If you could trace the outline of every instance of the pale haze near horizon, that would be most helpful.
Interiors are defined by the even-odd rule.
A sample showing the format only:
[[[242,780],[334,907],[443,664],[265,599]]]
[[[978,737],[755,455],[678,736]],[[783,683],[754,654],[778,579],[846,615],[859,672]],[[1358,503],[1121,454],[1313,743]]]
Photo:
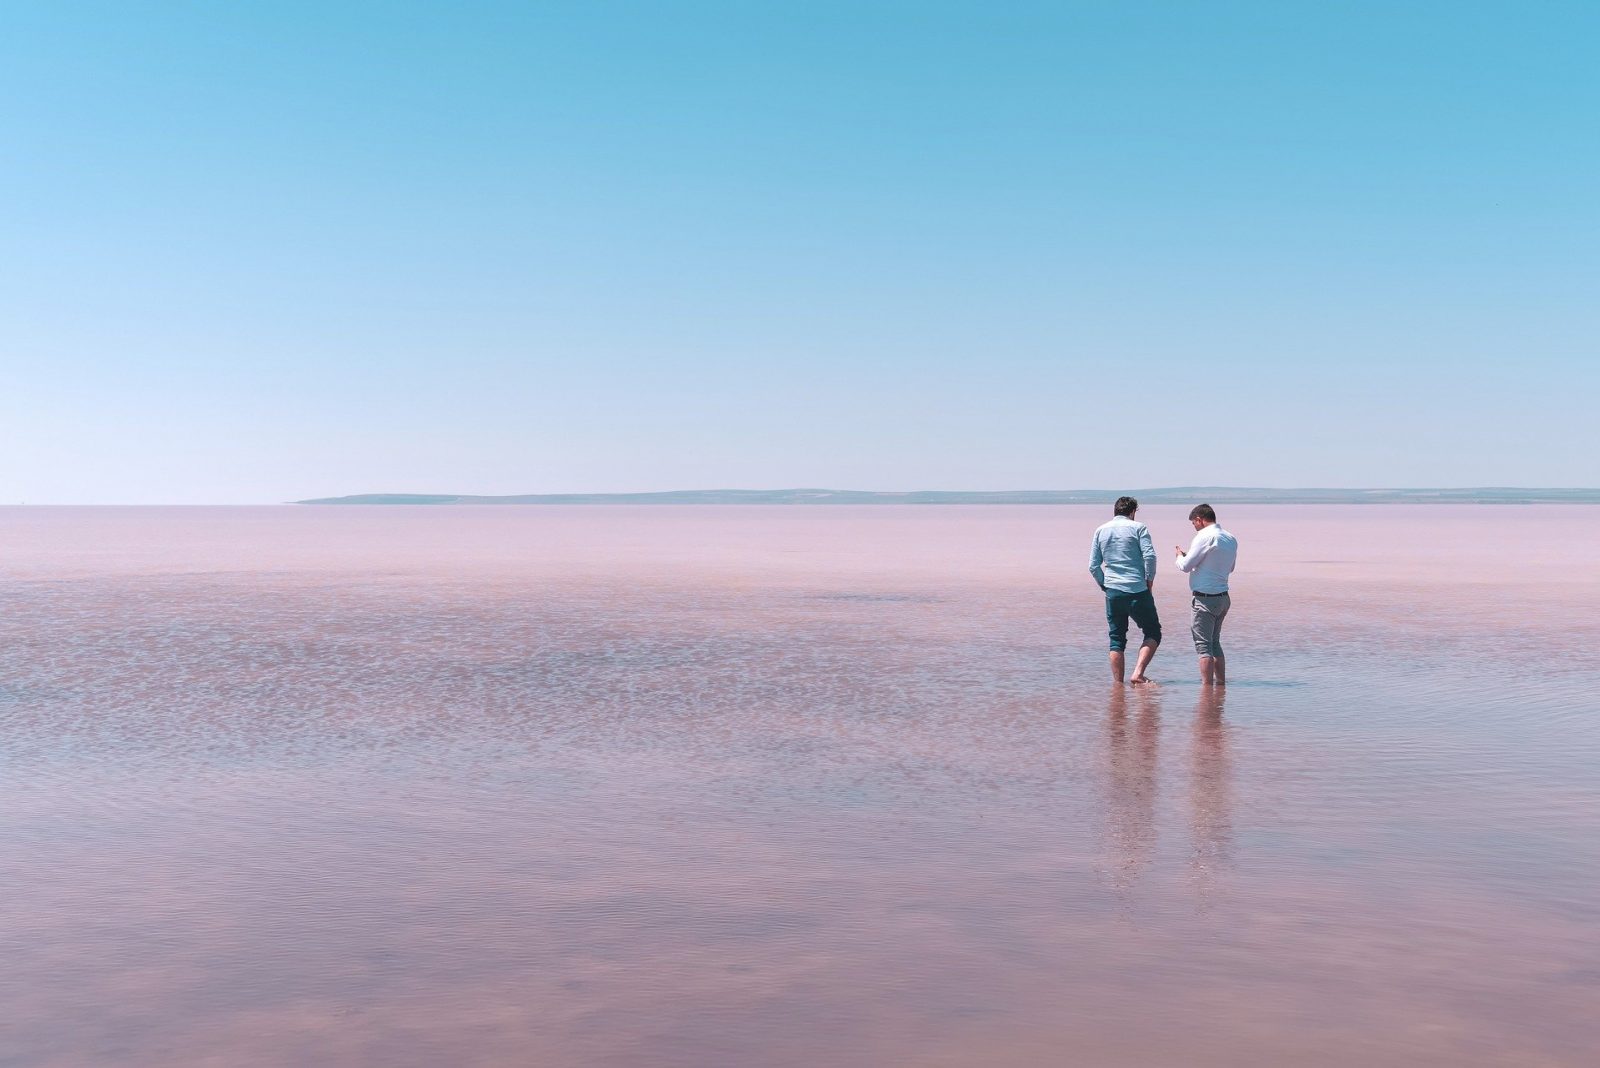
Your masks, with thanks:
[[[1,36],[0,353],[0,503],[258,503],[365,492],[500,494],[800,486],[891,490],[1207,486],[1594,486],[1597,301],[1597,7],[1585,4],[1184,4],[554,5],[276,4],[253,11],[83,3],[9,9]]]

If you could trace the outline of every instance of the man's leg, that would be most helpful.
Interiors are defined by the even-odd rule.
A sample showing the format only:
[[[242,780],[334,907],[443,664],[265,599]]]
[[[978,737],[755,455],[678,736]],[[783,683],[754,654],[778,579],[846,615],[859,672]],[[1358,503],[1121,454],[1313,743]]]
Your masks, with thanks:
[[[1212,636],[1211,660],[1213,681],[1215,685],[1221,686],[1226,684],[1225,659],[1220,634],[1223,623],[1231,607],[1231,596],[1224,594],[1214,599],[1211,607],[1215,620]]]
[[[1155,653],[1158,643],[1146,638],[1141,644],[1134,672],[1131,681],[1132,685],[1139,685],[1148,682],[1145,672]]]
[[[1124,682],[1125,656],[1124,652],[1129,619],[1128,602],[1128,595],[1107,591],[1106,596],[1106,612],[1110,645],[1109,662],[1113,681],[1120,686]]]
[[[1148,682],[1145,672],[1161,641],[1161,628],[1152,592],[1148,590],[1135,596],[1129,607],[1130,614],[1143,632],[1143,640],[1133,674],[1130,681],[1134,686]]]
[[[1210,685],[1214,681],[1209,646],[1209,621],[1202,596],[1191,594],[1191,634],[1197,656],[1200,678],[1203,685]]]
[[[1220,639],[1220,628],[1230,606],[1230,599],[1226,594],[1214,597],[1193,596],[1192,601],[1193,620],[1192,629],[1202,683],[1208,685],[1225,685],[1225,666]]]

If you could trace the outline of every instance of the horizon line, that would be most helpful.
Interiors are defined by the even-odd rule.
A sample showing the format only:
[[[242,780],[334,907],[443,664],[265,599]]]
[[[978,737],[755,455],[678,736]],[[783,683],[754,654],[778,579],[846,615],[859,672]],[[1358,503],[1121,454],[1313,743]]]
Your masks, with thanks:
[[[1148,503],[1170,503],[1171,498],[1209,497],[1230,503],[1268,503],[1273,501],[1313,503],[1441,501],[1461,503],[1558,502],[1600,503],[1600,488],[1485,486],[1441,487],[1262,487],[1194,485],[1138,488],[1131,490],[1089,489],[1055,490],[843,490],[814,487],[770,489],[709,489],[652,491],[541,493],[496,495],[398,492],[357,494],[297,500],[285,503],[362,505],[692,503],[715,504],[760,503],[781,504],[902,503],[1095,503],[1124,495],[1147,498]]]

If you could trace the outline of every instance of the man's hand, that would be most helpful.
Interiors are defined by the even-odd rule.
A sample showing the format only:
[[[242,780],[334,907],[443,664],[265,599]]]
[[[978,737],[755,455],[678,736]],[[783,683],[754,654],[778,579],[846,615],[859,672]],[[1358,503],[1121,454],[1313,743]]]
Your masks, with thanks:
[[[1181,546],[1175,546],[1175,549],[1178,556],[1183,556],[1187,555],[1185,549]]]

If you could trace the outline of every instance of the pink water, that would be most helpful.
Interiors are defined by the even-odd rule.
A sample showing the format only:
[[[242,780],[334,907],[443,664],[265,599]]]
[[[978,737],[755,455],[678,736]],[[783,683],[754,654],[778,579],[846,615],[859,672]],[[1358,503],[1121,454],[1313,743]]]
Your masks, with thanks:
[[[1181,578],[1168,572],[1156,588],[1167,633],[1148,692],[1115,691],[1106,681],[1101,601],[1083,566],[1102,508],[528,508],[0,509],[0,1064],[11,1065],[1589,1065],[1600,1042],[1600,556],[1592,548],[1600,507],[1226,507],[1222,522],[1240,537],[1225,699],[1196,685]],[[1142,513],[1164,550],[1192,534],[1179,508]]]

